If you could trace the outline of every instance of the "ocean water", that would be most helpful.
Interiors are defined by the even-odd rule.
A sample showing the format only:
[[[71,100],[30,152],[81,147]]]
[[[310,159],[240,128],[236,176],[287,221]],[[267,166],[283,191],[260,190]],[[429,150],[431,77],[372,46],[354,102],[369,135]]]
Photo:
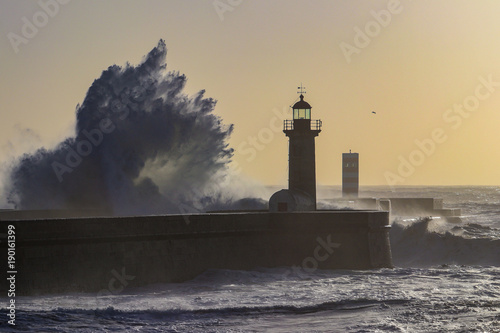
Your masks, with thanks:
[[[6,311],[2,310],[1,331],[50,332],[500,332],[500,187],[418,187],[398,188],[395,193],[381,187],[363,188],[361,196],[380,197],[430,197],[443,198],[447,208],[462,208],[462,223],[453,223],[440,219],[395,219],[392,224],[391,239],[395,268],[362,271],[342,270],[319,270],[309,273],[291,274],[287,267],[249,271],[212,270],[184,283],[153,285],[137,289],[126,289],[119,295],[98,297],[94,294],[51,295],[40,297],[17,297],[16,330],[6,324]],[[326,188],[321,194],[325,197],[338,195],[338,188]]]

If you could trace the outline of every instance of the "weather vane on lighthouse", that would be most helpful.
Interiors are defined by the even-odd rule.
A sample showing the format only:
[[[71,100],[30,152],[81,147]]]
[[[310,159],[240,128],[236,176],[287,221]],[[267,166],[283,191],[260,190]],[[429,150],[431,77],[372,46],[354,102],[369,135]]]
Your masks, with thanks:
[[[307,92],[305,90],[306,87],[303,87],[302,83],[301,82],[301,86],[296,89],[300,89],[300,91],[296,92],[301,94],[301,95]]]

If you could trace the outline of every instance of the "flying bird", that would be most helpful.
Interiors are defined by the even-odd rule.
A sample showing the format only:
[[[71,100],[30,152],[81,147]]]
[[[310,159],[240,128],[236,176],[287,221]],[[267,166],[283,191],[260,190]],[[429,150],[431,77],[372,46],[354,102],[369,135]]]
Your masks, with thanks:
[[[373,114],[376,114],[376,112],[374,111],[370,112]]]

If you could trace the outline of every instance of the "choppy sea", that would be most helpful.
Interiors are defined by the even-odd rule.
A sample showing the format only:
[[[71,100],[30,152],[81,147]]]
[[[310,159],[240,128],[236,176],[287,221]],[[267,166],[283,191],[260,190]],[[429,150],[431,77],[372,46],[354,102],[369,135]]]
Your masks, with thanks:
[[[412,187],[398,188],[394,193],[383,187],[362,188],[360,196],[373,197],[430,197],[443,198],[446,208],[462,208],[462,223],[452,222],[441,219],[397,218],[392,222],[391,243],[395,268],[362,271],[342,270],[317,270],[311,273],[291,274],[287,267],[249,271],[211,270],[188,282],[153,285],[137,289],[125,289],[120,295],[72,294],[17,298],[16,328],[8,326],[5,308],[7,298],[0,298],[4,305],[1,314],[0,331],[39,332],[500,332],[500,187]],[[339,188],[334,187],[321,190],[324,197],[339,196]]]

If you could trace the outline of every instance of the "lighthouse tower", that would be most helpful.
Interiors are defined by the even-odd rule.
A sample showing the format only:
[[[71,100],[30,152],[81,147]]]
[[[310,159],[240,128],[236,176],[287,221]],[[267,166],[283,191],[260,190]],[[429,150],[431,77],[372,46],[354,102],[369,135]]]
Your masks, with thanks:
[[[280,191],[274,194],[270,200],[270,210],[283,211],[312,210],[316,210],[316,188],[315,165],[315,138],[321,131],[321,120],[311,120],[311,105],[304,100],[304,94],[303,87],[300,87],[300,100],[293,105],[293,120],[284,120],[284,133],[289,139],[289,189]]]

